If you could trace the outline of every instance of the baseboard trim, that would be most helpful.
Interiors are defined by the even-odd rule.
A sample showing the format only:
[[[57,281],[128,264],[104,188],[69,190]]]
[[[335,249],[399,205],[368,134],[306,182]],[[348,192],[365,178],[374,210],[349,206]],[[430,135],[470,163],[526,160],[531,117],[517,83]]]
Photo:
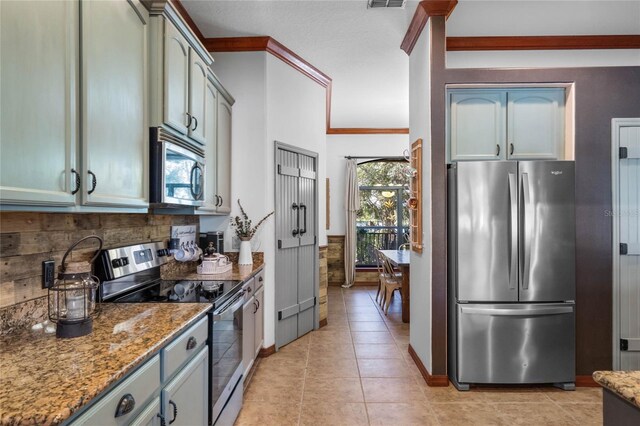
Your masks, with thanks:
[[[276,352],[275,345],[271,345],[270,347],[265,348],[261,348],[258,355],[260,358],[264,358],[268,357]]]
[[[328,325],[328,319],[326,318],[319,321],[319,328],[321,328]]]
[[[575,383],[576,387],[600,387],[600,385],[595,381],[591,375],[577,375],[576,378]]]
[[[445,387],[449,385],[449,381],[447,375],[431,375],[427,369],[424,365],[415,351],[409,343],[408,348],[408,352],[425,380],[428,386],[435,387]]]

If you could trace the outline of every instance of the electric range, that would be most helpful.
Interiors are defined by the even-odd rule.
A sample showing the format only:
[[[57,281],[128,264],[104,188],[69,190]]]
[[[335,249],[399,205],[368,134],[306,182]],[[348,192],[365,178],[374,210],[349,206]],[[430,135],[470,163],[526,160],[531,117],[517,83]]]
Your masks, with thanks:
[[[162,280],[159,267],[166,263],[171,254],[162,243],[146,243],[102,251],[95,271],[101,281],[97,299],[103,303],[210,303],[208,340],[209,352],[209,424],[233,422],[241,407],[242,401],[242,316],[246,293],[242,282],[238,280]]]

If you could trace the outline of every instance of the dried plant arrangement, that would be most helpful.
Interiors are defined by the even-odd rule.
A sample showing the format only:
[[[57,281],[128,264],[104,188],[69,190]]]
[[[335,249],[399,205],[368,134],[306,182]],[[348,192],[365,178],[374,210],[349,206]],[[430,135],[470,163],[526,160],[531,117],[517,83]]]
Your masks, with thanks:
[[[247,214],[241,204],[238,198],[238,203],[241,212],[241,216],[236,216],[233,218],[231,218],[231,225],[235,230],[235,232],[238,238],[243,241],[247,241],[251,239],[255,234],[258,229],[270,216],[274,214],[274,210],[265,216],[252,228],[252,222],[249,218]]]

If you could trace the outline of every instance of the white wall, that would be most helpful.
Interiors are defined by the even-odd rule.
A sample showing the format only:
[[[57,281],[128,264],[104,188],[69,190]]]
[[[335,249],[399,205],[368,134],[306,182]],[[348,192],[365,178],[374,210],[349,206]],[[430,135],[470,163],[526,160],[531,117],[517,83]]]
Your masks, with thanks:
[[[447,21],[446,30],[448,37],[463,36],[513,36],[631,34],[640,34],[640,2],[611,0],[600,1],[472,1],[460,1]],[[533,68],[611,66],[640,66],[640,49],[623,49],[621,50],[565,50],[543,51],[513,51],[447,52],[447,67],[452,68],[510,68],[514,67]]]
[[[327,235],[345,235],[345,214],[344,200],[346,163],[345,156],[378,156],[383,157],[403,155],[403,151],[409,148],[409,135],[403,134],[391,134],[387,135],[327,135],[326,151],[327,165],[326,174],[330,181],[330,228]]]
[[[317,152],[319,156],[318,172],[319,216],[319,244],[326,244],[326,232],[324,228],[325,183],[326,169],[325,89],[278,59],[265,52],[240,52],[236,53],[214,53],[213,70],[236,100],[233,110],[232,141],[232,196],[234,200],[231,217],[240,213],[236,201],[239,197],[246,212],[255,221],[274,209],[275,175],[274,158],[274,140]],[[275,283],[275,246],[274,221],[270,218],[252,240],[253,250],[265,252],[265,311],[264,316],[265,348],[275,343]],[[231,249],[233,233],[226,217],[220,218],[201,218],[201,229],[205,231],[225,229],[225,249]]]
[[[423,138],[422,200],[423,242],[424,246],[422,254],[411,251],[410,286],[410,306],[411,314],[410,343],[426,368],[431,372],[432,368],[431,337],[431,236],[431,166],[430,138],[431,134],[430,115],[430,51],[429,40],[432,22],[428,21],[410,56],[409,96],[410,102],[410,140],[414,141],[419,138]]]

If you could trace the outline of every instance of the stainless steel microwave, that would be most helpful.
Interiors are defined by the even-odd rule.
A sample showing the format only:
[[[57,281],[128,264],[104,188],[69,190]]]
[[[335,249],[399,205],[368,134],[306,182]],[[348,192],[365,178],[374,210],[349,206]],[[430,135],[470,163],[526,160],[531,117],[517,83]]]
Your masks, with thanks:
[[[189,147],[189,144],[169,135],[159,128],[151,128],[150,149],[150,202],[154,204],[160,204],[164,206],[201,206],[203,202],[205,167],[204,157],[198,149]]]

